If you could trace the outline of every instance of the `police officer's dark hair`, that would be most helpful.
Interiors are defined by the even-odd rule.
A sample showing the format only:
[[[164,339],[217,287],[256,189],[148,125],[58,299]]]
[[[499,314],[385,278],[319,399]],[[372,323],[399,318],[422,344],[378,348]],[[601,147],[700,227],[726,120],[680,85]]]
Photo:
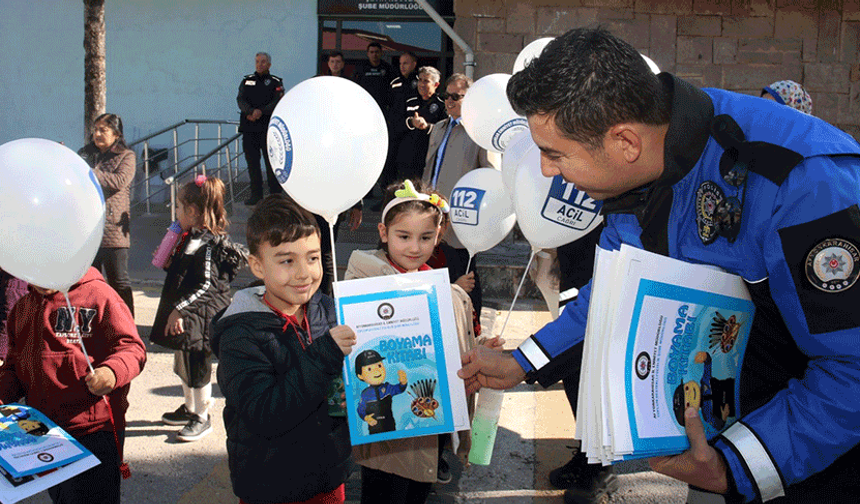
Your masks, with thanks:
[[[418,60],[418,58],[415,52],[411,51],[404,51],[400,56],[406,55],[410,56],[416,63]]]
[[[124,148],[128,148],[124,138],[123,125],[120,115],[109,113],[105,113],[98,116],[93,122],[93,130],[100,121],[109,127],[117,137],[115,145]],[[92,137],[91,142],[92,144]]]
[[[271,64],[272,61],[271,58],[270,54],[266,52],[259,52],[254,56],[261,56],[261,55],[266,57],[267,63]]]
[[[531,61],[523,70],[513,75],[507,86],[507,95],[515,111],[526,116],[547,114],[553,116],[555,124],[563,136],[592,148],[602,148],[604,137],[611,127],[626,122],[659,125],[668,124],[671,110],[670,97],[638,51],[629,44],[602,28],[578,28],[570,31],[550,42],[539,56]]]
[[[319,237],[320,231],[316,219],[311,213],[300,206],[291,198],[285,194],[274,194],[266,197],[256,205],[247,222],[246,229],[246,238],[248,247],[251,254],[258,255],[259,249],[262,244],[268,242],[270,246],[275,247],[283,243],[293,242],[316,233]]]
[[[368,44],[366,50],[368,50],[372,47],[375,47],[380,49],[381,52],[383,50],[381,44],[378,42],[372,42]]]
[[[343,60],[344,56],[343,53],[339,51],[332,51],[327,55],[325,60],[326,62],[330,61],[331,58],[340,56]]]
[[[684,388],[684,384],[682,382],[675,390],[673,396],[673,411],[677,421],[681,426],[685,426],[685,407],[686,401]]]

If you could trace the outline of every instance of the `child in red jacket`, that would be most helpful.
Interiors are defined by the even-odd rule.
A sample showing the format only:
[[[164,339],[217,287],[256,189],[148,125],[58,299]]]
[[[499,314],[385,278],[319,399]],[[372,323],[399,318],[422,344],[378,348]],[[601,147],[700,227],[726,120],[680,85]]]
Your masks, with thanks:
[[[63,293],[30,285],[31,292],[18,301],[8,317],[9,350],[6,361],[0,369],[0,400],[4,403],[25,399],[28,405],[39,410],[68,432],[100,460],[101,464],[50,489],[49,494],[55,504],[118,504],[120,500],[120,468],[130,381],[140,373],[146,360],[145,348],[128,307],[97,270],[90,268],[83,278],[69,289],[70,311]]]

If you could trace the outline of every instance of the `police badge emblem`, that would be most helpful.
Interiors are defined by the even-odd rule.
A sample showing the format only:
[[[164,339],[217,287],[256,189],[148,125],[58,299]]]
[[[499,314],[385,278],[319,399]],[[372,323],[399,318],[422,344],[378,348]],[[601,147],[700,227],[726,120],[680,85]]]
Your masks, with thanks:
[[[267,86],[271,83],[271,79],[265,79],[264,81],[264,85]]]
[[[699,187],[696,192],[696,197],[695,204],[698,235],[702,242],[706,245],[714,242],[718,235],[718,228],[719,224],[715,217],[715,213],[718,207],[725,197],[722,189],[715,183],[711,181],[705,181]]]
[[[432,103],[429,107],[429,110],[431,114],[435,114],[439,109],[439,107],[436,103]]]
[[[805,271],[808,281],[816,288],[824,292],[832,293],[845,291],[855,284],[860,274],[860,251],[857,246],[847,240],[839,238],[828,238],[815,245],[805,258]]]

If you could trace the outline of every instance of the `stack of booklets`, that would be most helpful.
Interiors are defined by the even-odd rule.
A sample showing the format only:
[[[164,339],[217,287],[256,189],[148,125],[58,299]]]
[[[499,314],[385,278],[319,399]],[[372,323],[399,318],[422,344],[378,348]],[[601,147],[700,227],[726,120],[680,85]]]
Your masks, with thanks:
[[[681,453],[689,447],[684,425],[684,410],[691,406],[699,409],[707,437],[711,439],[738,419],[739,411],[739,376],[755,309],[742,278],[709,266],[691,264],[624,245],[617,251],[597,250],[586,332],[576,431],[590,462],[608,464],[616,461]]]
[[[357,343],[345,360],[344,393],[352,445],[379,441],[456,432],[470,428],[464,382],[456,374],[461,365],[457,331],[454,319],[451,287],[447,269],[435,270],[336,282],[340,322],[353,328],[357,336]]]
[[[99,460],[89,451],[62,429],[36,409],[18,404],[0,405],[0,479],[0,501],[4,504],[12,504],[35,494],[73,477],[99,464]]]

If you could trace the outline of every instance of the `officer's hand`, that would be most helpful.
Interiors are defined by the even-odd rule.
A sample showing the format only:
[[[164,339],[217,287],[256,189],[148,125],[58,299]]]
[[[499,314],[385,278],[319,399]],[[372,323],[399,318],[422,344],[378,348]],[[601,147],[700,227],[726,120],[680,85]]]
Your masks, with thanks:
[[[495,350],[502,350],[506,340],[500,336],[495,336],[497,337],[488,338],[481,343],[483,347],[484,346],[490,349]]]
[[[701,364],[706,362],[708,356],[707,352],[703,351],[699,351],[701,352],[697,352],[694,358],[694,362],[699,363]]]
[[[724,404],[721,408],[721,414],[723,421],[725,421],[729,418],[730,414],[730,407],[728,404]]]
[[[429,127],[429,123],[422,117],[421,117],[416,111],[411,119],[413,127],[417,129],[424,130]]]
[[[465,381],[467,393],[471,394],[483,387],[504,390],[512,387],[523,381],[526,373],[513,357],[503,353],[498,349],[491,349],[481,345],[460,356],[463,366],[456,374]]]
[[[259,109],[254,109],[252,113],[251,112],[251,116],[250,121],[255,121],[261,118],[262,116],[262,111]]]
[[[374,426],[378,423],[374,418],[372,413],[367,415],[364,418],[365,422],[370,426]]]
[[[649,459],[649,464],[653,470],[707,491],[718,493],[724,493],[728,490],[727,475],[727,469],[722,457],[716,450],[708,444],[701,420],[695,408],[690,407],[685,410],[685,429],[691,446],[690,449],[679,455],[664,457],[656,457]]]
[[[398,373],[398,377],[400,384],[405,385],[407,382],[407,376],[405,371],[403,370],[399,370]]]

